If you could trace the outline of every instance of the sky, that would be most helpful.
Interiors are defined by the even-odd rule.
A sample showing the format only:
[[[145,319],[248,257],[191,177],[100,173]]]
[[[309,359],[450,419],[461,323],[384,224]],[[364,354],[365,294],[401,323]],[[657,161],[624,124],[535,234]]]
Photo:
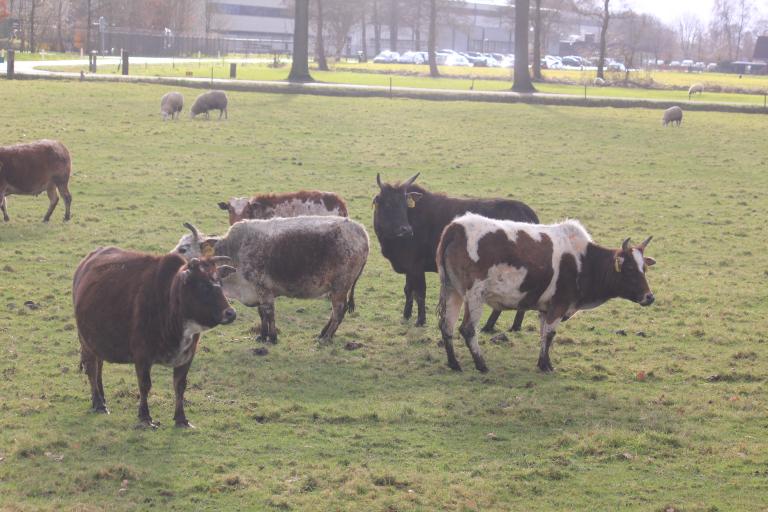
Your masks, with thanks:
[[[712,0],[622,0],[624,4],[639,12],[649,13],[658,17],[663,21],[667,23],[674,23],[684,14],[689,12],[696,14],[703,23],[709,23],[711,16]]]

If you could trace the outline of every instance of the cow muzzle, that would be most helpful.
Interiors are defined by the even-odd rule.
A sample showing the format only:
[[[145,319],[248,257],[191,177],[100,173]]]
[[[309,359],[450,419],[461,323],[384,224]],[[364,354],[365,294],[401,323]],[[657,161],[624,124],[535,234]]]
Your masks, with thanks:
[[[640,306],[648,306],[654,303],[655,299],[654,294],[649,292],[648,294],[647,292],[639,302]]]
[[[224,325],[232,323],[236,318],[237,315],[235,310],[230,307],[223,311],[222,315],[221,324]]]
[[[395,234],[398,238],[411,237],[413,236],[413,230],[411,226],[405,225],[407,226],[401,226],[397,229]]]

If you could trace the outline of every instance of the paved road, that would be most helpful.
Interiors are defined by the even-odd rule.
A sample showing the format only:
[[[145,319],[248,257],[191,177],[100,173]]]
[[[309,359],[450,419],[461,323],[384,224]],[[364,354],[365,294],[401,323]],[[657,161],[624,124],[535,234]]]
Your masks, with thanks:
[[[596,107],[639,108],[662,110],[677,105],[687,110],[768,114],[768,110],[760,106],[735,103],[712,103],[700,101],[678,101],[590,96],[586,99],[579,95],[555,94],[521,94],[510,91],[478,91],[434,89],[327,83],[293,83],[278,81],[235,80],[186,77],[159,77],[135,75],[128,76],[100,74],[86,74],[86,81],[95,81],[161,84],[171,86],[289,94],[306,94],[347,97],[380,97],[417,99],[439,101],[472,101],[502,103],[520,103]],[[79,80],[80,74],[46,71],[37,68],[53,66],[80,66],[87,70],[87,59],[40,61],[16,61],[16,73],[22,78],[37,78]],[[222,59],[193,59],[170,58],[130,57],[131,66],[191,62],[221,62]],[[120,57],[99,57],[98,66],[119,65]],[[226,62],[268,62],[270,59],[223,59]],[[0,73],[5,74],[4,64],[0,69]]]

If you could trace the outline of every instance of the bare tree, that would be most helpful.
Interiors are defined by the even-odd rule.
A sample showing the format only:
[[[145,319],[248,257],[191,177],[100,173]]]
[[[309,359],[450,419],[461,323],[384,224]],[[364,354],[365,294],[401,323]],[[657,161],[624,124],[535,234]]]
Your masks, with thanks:
[[[317,6],[316,19],[315,48],[315,55],[319,70],[324,71],[328,71],[329,69],[325,53],[324,34],[323,4],[323,0],[314,0]]]
[[[528,43],[529,21],[530,0],[515,0],[515,57],[513,85],[512,90],[518,92],[527,93],[536,92],[531,79],[528,68]]]
[[[391,51],[398,51],[397,45],[398,41],[399,6],[399,0],[390,0],[389,17],[389,26],[390,48]]]
[[[693,13],[689,12],[682,15],[677,22],[678,34],[680,49],[684,57],[688,57],[691,53],[698,39],[701,35],[702,28],[700,19]]]
[[[736,31],[737,35],[736,42],[736,60],[739,59],[741,52],[744,32],[752,14],[753,7],[750,0],[737,0]]]
[[[294,33],[292,67],[287,80],[294,82],[310,82],[314,81],[309,72],[308,63],[308,44],[309,6],[309,0],[295,0]]]
[[[430,76],[435,77],[439,77],[439,71],[437,66],[436,51],[436,38],[437,4],[437,0],[430,0],[429,26],[428,41],[428,59],[430,71]]]
[[[534,20],[533,62],[532,65],[533,81],[542,81],[541,64],[541,43],[542,17],[541,8],[542,0],[534,0],[535,9]]]
[[[373,14],[374,36],[374,44],[375,54],[378,55],[381,51],[381,25],[379,8],[379,4],[378,0],[373,0]]]

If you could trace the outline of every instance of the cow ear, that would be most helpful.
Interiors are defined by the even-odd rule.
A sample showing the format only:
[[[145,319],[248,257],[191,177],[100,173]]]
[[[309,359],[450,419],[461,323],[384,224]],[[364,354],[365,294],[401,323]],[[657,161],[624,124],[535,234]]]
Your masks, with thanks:
[[[656,264],[656,260],[654,258],[650,257],[644,257],[644,261],[647,266],[652,266]]]
[[[220,279],[224,279],[230,275],[235,273],[237,272],[236,268],[233,267],[228,265],[222,265],[217,268],[217,269],[219,276]]]
[[[214,248],[217,239],[208,239],[200,243],[200,249],[202,257],[209,257],[214,256],[215,251]]]
[[[224,202],[219,202],[218,205],[220,209],[225,210],[229,210],[229,207],[228,203]]]
[[[378,205],[379,199],[379,195],[377,195],[373,198],[372,203],[372,207],[374,207],[374,208]]]
[[[624,262],[624,257],[617,255],[614,260],[614,268],[615,272],[620,273],[621,273],[621,268]]]
[[[416,203],[423,195],[422,193],[416,192],[410,192],[406,194],[407,198],[408,207],[410,208],[414,208],[416,204]]]

